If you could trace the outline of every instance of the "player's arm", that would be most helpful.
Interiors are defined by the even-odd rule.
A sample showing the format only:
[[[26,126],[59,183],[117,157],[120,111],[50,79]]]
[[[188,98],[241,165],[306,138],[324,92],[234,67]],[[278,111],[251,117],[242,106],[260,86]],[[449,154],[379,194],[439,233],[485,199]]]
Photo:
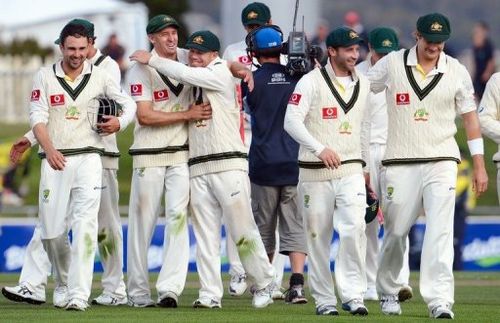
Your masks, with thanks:
[[[388,79],[388,75],[389,59],[394,54],[390,53],[382,58],[367,72],[367,76],[370,82],[370,90],[375,93],[381,92],[387,88]]]
[[[37,144],[39,144],[38,143],[32,130],[30,130],[22,137],[18,138],[12,146],[10,152],[9,157],[10,155],[10,160],[13,164],[17,164],[21,158],[24,153],[25,152],[31,147]]]
[[[478,196],[487,191],[488,179],[484,163],[484,145],[481,133],[479,119],[476,110],[474,98],[474,92],[471,78],[463,65],[457,76],[461,83],[459,85],[455,100],[457,110],[462,116],[467,138],[468,145],[473,162],[473,176],[472,187],[477,196]]]
[[[119,117],[111,116],[102,116],[106,121],[102,123],[97,124],[104,134],[109,134],[124,130],[130,123],[134,120],[136,111],[136,105],[134,101],[131,97],[121,90],[119,86],[113,78],[107,73],[103,73],[105,76],[105,80],[104,84],[105,88],[105,93],[107,97],[114,100],[123,107],[123,113]]]
[[[157,56],[152,56],[149,52],[138,50],[130,56],[131,60],[147,64],[161,73],[178,81],[184,83],[210,90],[219,91],[224,91],[227,85],[225,78],[221,74],[217,66],[215,65],[208,67],[190,67],[170,59],[164,58]]]
[[[366,100],[361,123],[361,152],[362,158],[366,165],[363,169],[365,177],[365,181],[369,186],[370,178],[369,174],[370,170],[369,168],[370,162],[370,147],[371,131],[372,109],[372,105],[370,99],[370,93]]]
[[[185,122],[195,120],[206,120],[212,118],[212,110],[209,103],[203,103],[199,105],[191,105],[188,110],[176,112],[166,112],[153,110],[153,103],[150,101],[137,101],[137,120],[141,126],[162,126],[169,125],[181,122]]]
[[[63,170],[65,165],[65,157],[60,152],[55,149],[49,136],[46,125],[48,121],[49,113],[49,104],[46,96],[45,89],[46,87],[43,80],[43,72],[39,71],[34,77],[30,106],[30,123],[33,132],[38,142],[44,151],[48,162],[51,167],[56,170]]]
[[[311,107],[314,90],[309,78],[306,74],[298,83],[290,99],[288,104],[284,122],[284,129],[295,141],[318,157],[328,168],[338,168],[340,165],[340,158],[337,153],[330,148],[326,147],[310,134],[304,123],[305,118]]]
[[[245,82],[249,92],[253,91],[254,85],[253,75],[252,71],[245,66],[245,65],[238,62],[232,61],[234,62],[228,61],[227,62],[228,68],[229,68],[233,76],[240,79],[244,82]]]
[[[482,133],[492,139],[498,144],[500,144],[500,117],[498,111],[500,111],[500,72],[492,76],[486,85],[484,93],[479,106],[478,114]]]

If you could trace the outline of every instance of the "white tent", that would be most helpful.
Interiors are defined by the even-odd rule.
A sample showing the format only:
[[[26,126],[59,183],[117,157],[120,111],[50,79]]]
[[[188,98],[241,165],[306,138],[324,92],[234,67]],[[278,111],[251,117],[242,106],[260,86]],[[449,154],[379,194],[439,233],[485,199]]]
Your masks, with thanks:
[[[6,42],[16,39],[35,38],[43,46],[53,45],[54,40],[58,38],[60,31],[69,20],[76,18],[83,18],[91,21],[95,24],[96,45],[100,48],[104,47],[110,34],[116,33],[121,44],[125,47],[127,55],[139,48],[149,49],[145,30],[148,19],[148,11],[145,5],[141,3],[130,4],[117,0],[7,0],[2,2],[2,7],[0,11],[0,40]]]

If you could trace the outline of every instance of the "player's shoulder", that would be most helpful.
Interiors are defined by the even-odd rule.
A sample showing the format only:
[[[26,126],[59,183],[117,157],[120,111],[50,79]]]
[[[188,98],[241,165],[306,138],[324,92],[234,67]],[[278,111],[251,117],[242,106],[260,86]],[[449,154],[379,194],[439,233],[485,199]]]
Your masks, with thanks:
[[[227,60],[234,60],[243,53],[246,53],[246,45],[245,41],[241,41],[239,42],[233,43],[227,46],[223,54],[223,58]]]

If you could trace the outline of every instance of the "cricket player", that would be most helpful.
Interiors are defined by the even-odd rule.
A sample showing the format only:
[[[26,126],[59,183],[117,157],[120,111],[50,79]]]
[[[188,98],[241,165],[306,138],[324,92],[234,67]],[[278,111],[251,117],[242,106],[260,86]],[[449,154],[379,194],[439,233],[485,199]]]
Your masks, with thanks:
[[[382,202],[385,219],[385,233],[376,284],[381,303],[382,313],[400,316],[401,308],[397,295],[403,284],[397,279],[403,266],[408,233],[423,208],[426,216],[426,230],[423,245],[420,273],[420,291],[432,318],[453,318],[454,286],[452,267],[453,257],[453,222],[457,173],[457,165],[460,161],[459,149],[454,138],[456,131],[455,118],[457,113],[462,116],[474,165],[473,188],[478,196],[487,189],[487,177],[484,165],[483,143],[475,105],[471,78],[463,65],[443,52],[445,41],[450,37],[451,29],[448,18],[438,12],[419,17],[416,26],[416,45],[410,49],[390,53],[374,65],[368,73],[372,91],[376,93],[386,90],[388,121],[388,135],[386,151],[382,163],[385,167],[382,173]]]
[[[367,315],[368,311],[363,302],[363,295],[366,289],[365,259],[366,239],[364,232],[365,228],[366,193],[363,169],[369,159],[369,138],[370,124],[368,107],[369,81],[355,70],[355,64],[359,57],[359,44],[363,41],[354,30],[346,27],[340,27],[333,30],[328,36],[326,41],[329,59],[324,68],[317,68],[302,77],[289,100],[285,117],[284,129],[300,144],[298,163],[299,167],[299,182],[298,186],[299,204],[303,213],[308,248],[309,270],[308,280],[315,303],[317,315],[339,315],[336,305],[337,301],[330,269],[330,249],[334,229],[338,232],[340,240],[339,248],[335,261],[335,278],[343,309],[354,315]]]
[[[121,221],[118,204],[118,188],[117,175],[119,151],[117,147],[115,134],[102,137],[104,145],[104,153],[101,159],[103,166],[103,170],[101,199],[98,216],[98,244],[100,256],[104,270],[101,281],[103,288],[103,293],[92,301],[93,304],[107,305],[112,306],[127,304],[127,296],[123,279],[123,242]],[[15,301],[22,301],[34,304],[41,304],[45,302],[45,288],[51,269],[50,262],[43,248],[40,236],[40,227],[36,226],[33,236],[28,245],[23,267],[21,273],[18,286],[4,288],[3,292],[6,297]],[[95,46],[94,26],[90,21],[83,19],[72,19],[70,23],[83,25],[88,30],[89,48],[87,59],[95,66],[99,66],[107,72],[119,86],[121,77],[118,64],[111,58],[102,54]],[[16,141],[11,150],[11,161],[15,163],[29,147],[38,144],[32,131],[30,131]],[[57,307],[63,307],[66,287],[55,286],[53,303]],[[56,44],[60,43],[58,38]]]
[[[493,162],[496,163],[498,171],[497,174],[497,191],[499,203],[500,205],[500,73],[494,73],[486,85],[484,93],[479,106],[479,117],[482,133],[483,133],[494,141],[499,145],[499,149],[493,157]]]
[[[229,272],[231,276],[229,288],[228,289],[231,296],[241,296],[247,288],[246,275],[239,259],[234,241],[228,235],[227,240],[227,251],[230,268]],[[243,8],[241,15],[241,20],[244,28],[247,34],[261,26],[272,24],[271,13],[269,7],[263,3],[259,2],[252,2]],[[242,41],[228,45],[222,56],[223,59],[230,62],[234,61],[239,62],[247,66],[250,70],[255,71],[259,61],[248,56],[246,43],[243,39]],[[284,268],[286,257],[278,253],[273,258],[272,262],[276,272],[275,287],[273,291],[273,299],[282,299],[284,295],[281,290]],[[246,148],[250,147],[252,134],[250,125],[251,121],[248,111],[244,111],[242,121],[244,129],[244,141]],[[240,80],[235,78],[236,85],[238,90],[241,94]],[[277,237],[276,242],[277,243],[276,250],[279,250],[279,238]]]
[[[115,80],[105,71],[87,61],[89,42],[88,30],[84,24],[70,22],[62,30],[59,39],[63,58],[52,66],[43,68],[35,75],[30,106],[30,122],[36,138],[40,145],[40,155],[42,159],[39,202],[40,232],[42,242],[52,266],[58,286],[67,286],[68,292],[66,309],[84,311],[88,306],[88,300],[91,290],[94,256],[97,244],[97,220],[102,186],[102,165],[100,156],[104,151],[102,138],[91,126],[87,118],[89,111],[89,102],[99,96],[106,96],[114,100],[124,108],[124,115],[117,117],[105,116],[106,122],[98,125],[104,134],[109,134],[125,128],[133,119],[135,112],[135,105],[129,97],[121,92]],[[68,229],[72,231],[72,239],[71,248],[67,237]]]
[[[381,160],[382,160],[385,150],[387,138],[387,108],[385,96],[385,92],[375,94],[373,93],[369,94],[370,105],[369,103],[371,125],[370,136],[370,184],[379,198],[381,195],[380,175],[382,168]],[[357,70],[364,75],[383,57],[390,52],[399,49],[399,41],[396,33],[393,29],[385,27],[380,27],[372,30],[369,34],[369,53],[366,60],[360,63],[356,66]],[[375,282],[378,267],[379,241],[378,237],[381,224],[379,221],[372,221],[366,225],[367,246],[366,261],[367,290],[364,296],[364,300],[378,300],[378,296],[376,291]],[[409,279],[408,248],[405,252],[405,259],[400,277],[403,286],[399,293],[399,300],[403,301],[412,297],[412,290],[409,284]]]
[[[223,291],[220,269],[220,234],[222,219],[237,246],[239,255],[246,272],[255,283],[256,291],[253,297],[253,306],[258,308],[265,307],[273,302],[271,296],[274,274],[274,270],[269,262],[257,227],[253,218],[250,202],[250,188],[247,171],[248,165],[244,146],[239,135],[239,110],[236,93],[230,71],[225,61],[217,57],[220,46],[217,36],[208,31],[198,31],[189,36],[186,46],[189,50],[189,67],[175,61],[154,56],[145,51],[137,51],[131,55],[131,59],[153,67],[161,73],[178,80],[183,83],[193,86],[193,101],[210,103],[212,110],[212,119],[189,122],[189,158],[191,193],[191,203],[193,211],[193,226],[197,242],[197,265],[201,286],[198,299],[193,303],[193,307],[220,308]]]
[[[134,141],[129,151],[133,159],[133,170],[129,210],[129,219],[127,249],[128,254],[127,261],[129,305],[137,307],[149,307],[155,304],[151,298],[147,258],[148,250],[158,217],[162,211],[162,199],[165,199],[165,215],[166,219],[163,263],[156,284],[158,295],[157,306],[177,308],[179,297],[184,289],[189,261],[189,239],[187,209],[189,198],[188,143],[188,129],[186,121],[207,119],[211,117],[211,111],[199,106],[188,109],[191,92],[184,84],[163,74],[146,65],[136,64],[129,70],[127,80],[131,96],[137,104],[137,121],[134,132]],[[176,20],[167,15],[157,15],[150,20],[146,28],[149,39],[153,46],[151,56],[168,58],[187,64],[187,51],[177,48],[179,26]]]

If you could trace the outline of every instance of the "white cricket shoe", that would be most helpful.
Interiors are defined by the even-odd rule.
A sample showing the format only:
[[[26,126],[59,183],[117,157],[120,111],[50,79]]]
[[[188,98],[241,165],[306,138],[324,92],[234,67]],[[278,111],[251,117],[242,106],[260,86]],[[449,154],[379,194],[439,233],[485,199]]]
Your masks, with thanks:
[[[2,294],[8,299],[15,302],[24,302],[36,305],[40,305],[45,303],[45,295],[38,295],[35,291],[30,285],[25,283],[21,283],[19,285],[12,287],[7,286],[2,288]]]
[[[156,303],[154,303],[149,295],[143,295],[141,296],[134,296],[136,297],[130,296],[128,298],[128,302],[127,304],[132,307],[137,307],[141,308],[150,307],[154,307]]]
[[[361,299],[353,299],[348,302],[342,304],[342,309],[346,311],[348,311],[353,315],[361,315],[363,316],[368,315],[368,311],[363,302]]]
[[[239,296],[243,295],[246,290],[248,286],[246,280],[246,274],[237,274],[231,276],[229,287],[229,294],[232,296]]]
[[[76,298],[70,300],[65,309],[69,311],[85,311],[89,306],[87,302],[83,300]]]
[[[363,299],[366,301],[377,301],[378,299],[378,295],[375,287],[369,287],[365,293]]]
[[[193,308],[208,308],[210,309],[221,308],[221,302],[214,298],[202,297],[200,298],[199,298],[193,302]]]
[[[63,285],[59,286],[58,286],[54,289],[53,296],[53,303],[54,307],[59,308],[66,308],[69,303],[69,298],[68,287]]]
[[[452,319],[454,318],[454,314],[451,310],[451,306],[448,304],[439,304],[435,306],[430,310],[430,317],[438,319]]]
[[[255,290],[254,294],[253,295],[252,303],[253,307],[258,308],[264,308],[273,303],[272,294],[273,287],[277,285],[273,282],[272,282],[265,287],[259,290]]]
[[[120,297],[113,295],[105,293],[102,293],[102,294],[92,300],[92,304],[94,305],[115,306],[122,305],[126,305],[128,304],[128,300],[126,296]]]
[[[401,315],[401,308],[400,303],[398,299],[398,295],[381,295],[380,304],[382,313],[386,315]]]

